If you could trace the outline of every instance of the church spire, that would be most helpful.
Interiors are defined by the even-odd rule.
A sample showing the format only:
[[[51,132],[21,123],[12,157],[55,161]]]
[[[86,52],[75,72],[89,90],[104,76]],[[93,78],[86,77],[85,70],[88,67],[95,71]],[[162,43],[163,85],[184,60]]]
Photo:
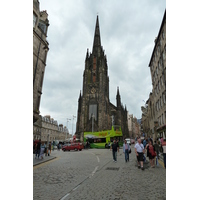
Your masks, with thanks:
[[[121,105],[121,98],[119,92],[119,87],[117,87],[117,93],[116,97],[117,103],[117,107],[120,107]]]
[[[98,15],[97,14],[96,24],[94,38],[93,44],[93,48],[92,53],[97,56],[98,51],[98,49],[100,53],[101,47],[100,30],[99,25]]]

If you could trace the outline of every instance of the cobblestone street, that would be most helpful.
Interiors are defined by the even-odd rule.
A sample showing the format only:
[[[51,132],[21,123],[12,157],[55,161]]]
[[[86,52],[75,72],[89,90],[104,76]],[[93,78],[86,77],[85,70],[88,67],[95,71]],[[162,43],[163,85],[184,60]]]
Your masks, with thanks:
[[[145,170],[143,171],[137,168],[136,157],[132,147],[132,152],[130,155],[130,162],[125,163],[124,155],[121,148],[117,158],[117,163],[113,162],[112,157],[112,152],[107,149],[92,149],[80,151],[71,151],[69,152],[55,151],[51,153],[58,158],[39,165],[33,168],[33,195],[35,200],[57,200],[62,199],[60,200],[100,199],[107,199],[123,200],[128,199],[139,200],[146,199],[153,200],[166,199],[166,170],[160,165],[153,168],[149,168],[149,163],[144,164]]]

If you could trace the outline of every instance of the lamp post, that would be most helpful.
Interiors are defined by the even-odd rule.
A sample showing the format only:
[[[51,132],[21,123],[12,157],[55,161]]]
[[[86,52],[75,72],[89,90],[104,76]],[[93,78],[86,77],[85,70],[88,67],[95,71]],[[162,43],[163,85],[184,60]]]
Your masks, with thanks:
[[[72,124],[72,137],[73,135],[73,122]],[[73,115],[73,121],[74,123],[74,118],[75,118],[77,117]]]
[[[94,114],[92,112],[92,134],[93,132],[93,127],[94,121],[93,123],[94,118]]]
[[[68,118],[67,119],[67,127],[68,129],[68,124],[69,120],[72,120]]]

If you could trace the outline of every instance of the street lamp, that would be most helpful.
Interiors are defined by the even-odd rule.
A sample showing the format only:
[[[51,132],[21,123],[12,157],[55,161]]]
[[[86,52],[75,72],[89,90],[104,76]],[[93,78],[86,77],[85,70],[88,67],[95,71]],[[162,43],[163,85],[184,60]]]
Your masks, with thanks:
[[[68,128],[68,124],[69,120],[72,120],[68,118],[67,119],[67,130]]]
[[[93,132],[93,127],[94,121],[93,123],[94,118],[94,114],[92,112],[92,134]]]
[[[73,122],[72,124],[72,137],[73,135]],[[75,118],[77,117],[73,115],[73,121],[74,123],[74,118]]]

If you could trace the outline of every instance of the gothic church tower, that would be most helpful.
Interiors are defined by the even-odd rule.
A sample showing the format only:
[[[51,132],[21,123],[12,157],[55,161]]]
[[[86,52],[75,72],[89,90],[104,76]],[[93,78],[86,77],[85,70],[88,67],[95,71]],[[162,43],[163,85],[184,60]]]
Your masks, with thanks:
[[[111,117],[113,114],[113,110],[117,111],[118,106],[118,113],[121,108],[121,105],[117,105],[116,107],[110,103],[109,98],[109,82],[107,61],[106,56],[104,53],[103,47],[101,46],[101,42],[99,22],[98,16],[97,15],[93,44],[92,53],[89,53],[89,50],[87,49],[85,61],[85,69],[83,75],[83,84],[82,95],[80,91],[78,103],[78,108],[76,130],[76,134],[79,138],[83,132],[88,132],[92,131],[92,118],[93,120],[93,132],[105,130],[110,130],[112,126],[112,122]],[[121,100],[117,103],[121,104]],[[118,93],[119,96],[119,90]],[[120,98],[120,96],[117,97]]]

